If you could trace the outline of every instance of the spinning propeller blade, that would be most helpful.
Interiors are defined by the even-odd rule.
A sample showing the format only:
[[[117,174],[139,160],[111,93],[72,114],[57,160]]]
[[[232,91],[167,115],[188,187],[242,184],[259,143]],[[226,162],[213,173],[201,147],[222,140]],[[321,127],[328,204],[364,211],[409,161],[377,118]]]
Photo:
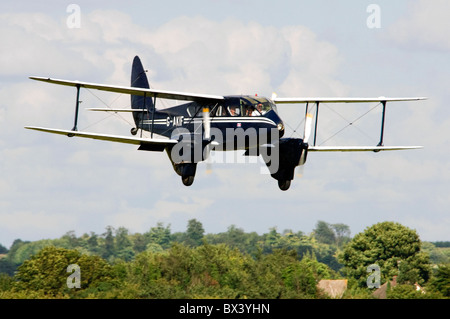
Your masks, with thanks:
[[[304,133],[304,137],[303,142],[306,143],[307,143],[311,135],[312,129],[312,123],[313,115],[309,113],[306,114]]]
[[[303,175],[303,167],[301,167],[305,164],[308,150],[308,141],[311,135],[312,129],[312,124],[313,116],[312,114],[308,112],[308,108],[305,117],[304,135],[303,142],[304,148],[301,155],[299,162],[300,170],[298,173],[300,177]]]
[[[209,109],[208,107],[204,107],[203,110],[203,120],[204,138],[205,140],[209,141],[210,137],[211,139],[210,132],[210,118]]]
[[[211,174],[212,170],[211,165],[208,160],[209,158],[211,147],[210,138],[211,140],[211,128],[210,111],[208,107],[204,107],[203,110],[203,126],[204,134],[203,139],[205,144],[204,154],[207,166],[206,169],[207,174]]]

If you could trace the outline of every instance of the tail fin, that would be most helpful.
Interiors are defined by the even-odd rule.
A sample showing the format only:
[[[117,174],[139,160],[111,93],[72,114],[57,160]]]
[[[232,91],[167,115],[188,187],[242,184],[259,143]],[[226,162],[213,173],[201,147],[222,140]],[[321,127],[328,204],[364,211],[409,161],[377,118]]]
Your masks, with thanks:
[[[152,112],[153,108],[153,101],[151,97],[146,97],[144,102],[144,97],[141,96],[131,95],[131,107],[134,109],[142,109],[144,106],[148,109],[149,113],[141,112],[133,112],[133,117],[137,128],[140,128],[142,121],[148,114]],[[135,56],[132,66],[131,77],[131,87],[150,88],[146,73],[139,57]]]

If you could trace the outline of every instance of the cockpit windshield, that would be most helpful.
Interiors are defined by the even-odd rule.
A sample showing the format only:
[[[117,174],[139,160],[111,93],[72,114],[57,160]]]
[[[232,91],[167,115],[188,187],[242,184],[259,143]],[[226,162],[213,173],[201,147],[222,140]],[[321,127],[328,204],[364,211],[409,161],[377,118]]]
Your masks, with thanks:
[[[226,109],[230,116],[261,116],[263,115],[272,109],[273,103],[269,100],[265,98],[261,97],[246,96],[244,97],[234,98],[229,100],[227,104]]]

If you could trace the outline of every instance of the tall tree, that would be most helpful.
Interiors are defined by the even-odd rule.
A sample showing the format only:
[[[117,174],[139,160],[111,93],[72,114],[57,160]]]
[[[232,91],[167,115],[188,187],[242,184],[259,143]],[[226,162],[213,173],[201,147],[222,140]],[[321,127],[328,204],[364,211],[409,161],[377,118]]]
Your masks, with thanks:
[[[190,219],[188,223],[186,234],[186,244],[193,247],[196,247],[202,244],[202,240],[204,236],[204,229],[201,223],[195,219]]]
[[[145,235],[148,239],[148,242],[151,243],[160,245],[163,249],[166,249],[170,247],[171,239],[171,234],[170,225],[164,227],[162,222],[158,222],[156,227],[152,227]]]
[[[318,221],[314,230],[314,235],[317,241],[321,243],[328,244],[335,244],[336,240],[336,238],[335,234],[333,230],[328,223],[327,223],[323,221]]]
[[[125,261],[130,261],[134,256],[133,244],[129,237],[128,231],[127,229],[123,227],[119,227],[116,232],[115,241],[115,255],[116,257]]]
[[[113,256],[114,252],[115,245],[114,244],[114,237],[113,232],[114,228],[112,226],[108,226],[105,233],[103,234],[104,238],[104,245],[102,255],[103,258],[107,259],[112,256]]]
[[[395,276],[399,276],[397,281],[417,281],[420,285],[429,279],[430,271],[428,256],[420,251],[421,243],[418,234],[414,231],[398,223],[390,222],[382,222],[374,225],[368,228],[363,232],[356,235],[343,250],[339,257],[341,263],[345,266],[344,270],[348,276],[356,279],[361,287],[367,287],[367,279],[369,275],[367,268],[374,263],[379,266],[381,278],[381,283],[391,279]]]
[[[336,223],[338,224],[331,224],[330,227],[334,230],[336,242],[336,244],[340,247],[348,241],[350,240],[350,234],[351,234],[349,226],[341,223]]]
[[[87,247],[90,252],[96,254],[98,254],[100,250],[99,246],[98,237],[95,233],[96,232],[91,232],[91,233],[87,240]]]

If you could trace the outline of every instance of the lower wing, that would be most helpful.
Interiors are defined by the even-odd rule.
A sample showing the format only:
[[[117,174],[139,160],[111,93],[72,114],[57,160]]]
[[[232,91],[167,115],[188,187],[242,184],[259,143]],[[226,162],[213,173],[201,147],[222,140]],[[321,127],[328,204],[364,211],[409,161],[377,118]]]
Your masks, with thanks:
[[[309,146],[307,151],[328,152],[356,152],[371,151],[375,152],[384,151],[391,151],[402,150],[419,149],[424,147],[422,146]]]
[[[162,151],[168,146],[177,144],[178,141],[170,139],[152,139],[135,137],[131,137],[116,135],[93,133],[68,130],[53,129],[49,128],[37,127],[29,126],[24,128],[39,131],[55,134],[64,135],[71,137],[78,136],[76,137],[88,138],[98,140],[108,141],[136,145],[140,145],[140,149],[144,150],[155,151]]]

